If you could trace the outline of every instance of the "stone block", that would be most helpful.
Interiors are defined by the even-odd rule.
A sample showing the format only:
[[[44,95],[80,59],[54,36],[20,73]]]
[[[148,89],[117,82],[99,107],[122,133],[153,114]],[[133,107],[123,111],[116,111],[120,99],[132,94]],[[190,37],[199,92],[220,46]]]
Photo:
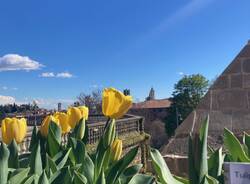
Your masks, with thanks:
[[[231,88],[242,88],[243,84],[243,75],[241,74],[237,74],[235,75],[231,75]]]
[[[227,75],[223,75],[219,77],[218,77],[215,82],[211,88],[212,89],[226,89],[230,87],[229,84],[230,84],[229,81],[229,76]]]
[[[232,129],[234,133],[238,134],[242,134],[243,132],[244,131],[249,132],[250,130],[250,110],[247,110],[243,111],[233,111],[232,116]]]
[[[244,74],[243,77],[243,87],[246,88],[250,88],[250,74]]]
[[[241,61],[240,59],[236,59],[234,60],[233,61],[226,69],[223,73],[223,75],[227,74],[231,74],[242,73],[241,67],[242,69],[241,65]]]
[[[213,91],[212,98],[212,110],[223,110],[240,109],[244,109],[248,108],[248,92],[242,89],[232,89],[230,90],[223,90]]]
[[[243,67],[243,72],[246,73],[250,73],[250,59],[246,59],[242,60],[242,67],[243,65],[242,69]]]
[[[237,58],[241,58],[241,57],[245,58],[249,57],[250,59],[250,45],[249,44],[245,46],[237,56]]]
[[[200,102],[197,106],[196,109],[204,109],[209,110],[211,106],[211,91],[208,91],[205,96],[204,96]]]

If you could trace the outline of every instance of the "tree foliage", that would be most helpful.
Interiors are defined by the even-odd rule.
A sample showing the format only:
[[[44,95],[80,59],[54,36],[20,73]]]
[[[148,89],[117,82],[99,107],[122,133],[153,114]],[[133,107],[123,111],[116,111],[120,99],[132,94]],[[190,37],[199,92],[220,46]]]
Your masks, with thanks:
[[[79,105],[84,105],[88,107],[91,114],[97,113],[97,114],[102,112],[101,110],[102,106],[101,108],[102,100],[102,91],[98,89],[93,91],[89,94],[83,92],[81,93],[80,94],[77,98]]]
[[[175,130],[182,122],[196,107],[206,92],[208,88],[209,84],[209,81],[203,76],[199,74],[194,74],[196,75],[186,75],[175,84],[174,91],[172,95],[173,96],[171,99],[172,103],[168,110],[169,113],[167,117],[166,116],[165,125],[166,131],[169,136],[173,135]]]

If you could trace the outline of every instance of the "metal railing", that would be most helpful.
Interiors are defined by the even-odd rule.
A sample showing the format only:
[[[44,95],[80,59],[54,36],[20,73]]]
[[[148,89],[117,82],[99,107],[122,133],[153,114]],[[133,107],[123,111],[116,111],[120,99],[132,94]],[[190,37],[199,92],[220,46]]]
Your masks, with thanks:
[[[132,132],[137,132],[141,134],[144,132],[144,118],[142,117],[128,114],[123,117],[123,118],[116,120],[116,130],[119,136]],[[87,120],[86,125],[88,128],[88,144],[94,144],[98,142],[103,133],[107,118],[101,115],[90,115],[88,121]],[[20,153],[24,153],[28,152],[28,149],[30,144],[32,131],[34,123],[38,125],[38,127],[41,123],[41,120],[40,122],[36,121],[37,122],[32,121],[28,118],[27,117],[29,128],[27,135],[24,140],[20,145]],[[68,139],[68,135],[66,134],[62,136],[62,144],[66,144]],[[40,117],[36,117],[36,120],[38,119],[42,120],[44,118]],[[35,118],[31,119],[34,120]]]

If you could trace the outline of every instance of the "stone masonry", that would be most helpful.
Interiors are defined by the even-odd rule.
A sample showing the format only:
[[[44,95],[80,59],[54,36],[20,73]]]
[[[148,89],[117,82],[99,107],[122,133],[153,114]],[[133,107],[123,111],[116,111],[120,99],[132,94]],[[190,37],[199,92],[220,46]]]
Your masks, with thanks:
[[[208,142],[212,147],[216,148],[221,146],[222,142],[223,129],[226,127],[234,132],[238,137],[245,131],[250,133],[250,40],[248,43],[241,51],[232,62],[218,78],[197,107],[177,129],[175,137],[171,140],[169,144],[163,148],[162,153],[165,154],[169,154],[186,155],[188,147],[187,139],[190,132],[197,133],[203,120],[208,114],[210,118]]]

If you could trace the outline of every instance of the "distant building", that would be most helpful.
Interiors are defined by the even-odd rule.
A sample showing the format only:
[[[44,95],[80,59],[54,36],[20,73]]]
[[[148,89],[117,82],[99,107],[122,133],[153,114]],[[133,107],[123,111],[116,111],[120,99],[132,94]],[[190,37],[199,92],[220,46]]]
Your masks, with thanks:
[[[158,148],[162,145],[167,142],[167,136],[165,133],[164,119],[165,119],[168,113],[168,107],[170,107],[171,103],[171,102],[168,98],[162,99],[156,99],[155,96],[155,89],[151,88],[148,96],[145,101],[137,103],[134,103],[132,107],[129,112],[130,113],[136,115],[143,116],[145,119],[144,127],[145,125],[145,131],[150,134],[151,134],[151,145]]]
[[[59,112],[62,111],[62,103],[59,102],[58,105],[58,109],[57,109]]]

